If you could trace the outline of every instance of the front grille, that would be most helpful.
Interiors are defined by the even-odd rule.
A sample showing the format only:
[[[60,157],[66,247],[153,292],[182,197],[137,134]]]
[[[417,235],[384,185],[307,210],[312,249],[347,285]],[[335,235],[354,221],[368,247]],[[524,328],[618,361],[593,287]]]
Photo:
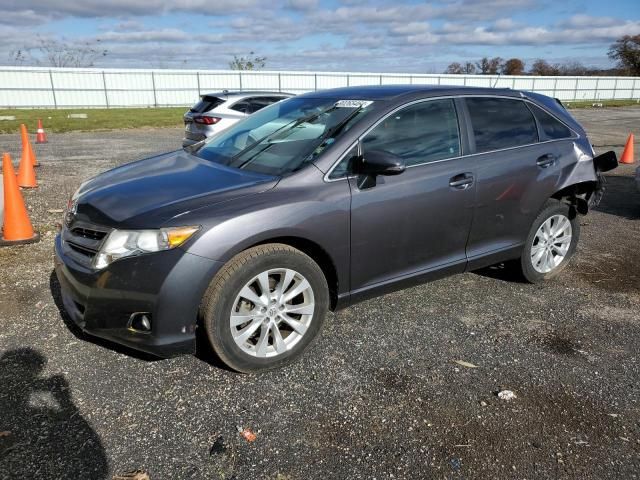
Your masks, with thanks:
[[[92,258],[98,252],[91,249],[83,247],[79,245],[69,241],[67,243],[71,249],[81,254],[88,256]]]
[[[102,240],[108,233],[103,231],[94,230],[87,228],[76,227],[71,230],[72,235],[94,240]]]
[[[88,265],[99,251],[102,244],[109,231],[100,227],[96,227],[87,225],[78,225],[71,228],[65,228],[62,233],[64,241],[76,260],[80,262]]]

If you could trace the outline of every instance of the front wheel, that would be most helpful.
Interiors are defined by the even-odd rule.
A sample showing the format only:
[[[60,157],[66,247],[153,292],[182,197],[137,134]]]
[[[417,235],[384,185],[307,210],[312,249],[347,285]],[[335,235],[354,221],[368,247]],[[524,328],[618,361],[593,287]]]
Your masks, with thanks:
[[[538,283],[554,277],[564,269],[575,252],[580,234],[580,225],[575,210],[568,205],[560,201],[551,199],[545,205],[531,226],[520,261],[523,275],[528,282]]]
[[[309,257],[299,250],[284,244],[266,244],[249,249],[232,258],[215,277],[205,295],[201,308],[201,315],[208,338],[215,352],[225,364],[235,370],[246,373],[264,371],[284,365],[299,356],[318,335],[329,305],[328,286],[321,268]]]

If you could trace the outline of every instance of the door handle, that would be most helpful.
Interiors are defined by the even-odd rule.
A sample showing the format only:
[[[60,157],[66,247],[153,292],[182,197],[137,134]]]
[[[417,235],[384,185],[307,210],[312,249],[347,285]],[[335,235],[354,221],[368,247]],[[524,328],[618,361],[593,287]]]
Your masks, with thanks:
[[[555,155],[551,154],[547,154],[540,156],[536,161],[537,165],[543,168],[546,168],[554,164],[555,164],[557,158]]]
[[[474,180],[472,173],[463,173],[455,176],[450,179],[449,185],[454,188],[463,190],[468,188],[472,184]]]

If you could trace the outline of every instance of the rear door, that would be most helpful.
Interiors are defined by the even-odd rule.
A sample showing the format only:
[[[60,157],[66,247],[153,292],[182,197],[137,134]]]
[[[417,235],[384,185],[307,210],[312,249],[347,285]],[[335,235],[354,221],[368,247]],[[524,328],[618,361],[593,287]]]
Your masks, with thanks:
[[[471,134],[471,149],[476,152],[477,174],[476,207],[467,250],[471,268],[478,266],[475,261],[482,262],[480,257],[516,249],[523,243],[530,227],[541,207],[554,192],[561,172],[562,159],[570,152],[565,152],[567,145],[563,146],[557,142],[540,139],[535,118],[527,102],[517,98],[483,96],[466,98],[465,102]]]
[[[462,157],[462,144],[455,103],[451,97],[420,101],[401,108],[385,117],[361,139],[360,148],[366,162],[368,152],[375,150],[387,151],[403,158],[407,166],[406,171],[396,176],[378,176],[374,187],[361,188],[357,177],[353,176],[349,178],[352,195],[351,220],[351,289],[355,292],[432,271],[447,269],[447,273],[462,272],[466,265],[465,248],[472,219],[475,190],[473,158]]]

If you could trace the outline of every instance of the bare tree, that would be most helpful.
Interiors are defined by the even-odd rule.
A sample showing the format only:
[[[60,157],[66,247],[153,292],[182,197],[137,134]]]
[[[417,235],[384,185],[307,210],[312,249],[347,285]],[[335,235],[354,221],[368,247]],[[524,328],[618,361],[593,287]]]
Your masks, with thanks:
[[[507,75],[521,75],[524,73],[525,65],[521,59],[517,58],[511,58],[505,62],[502,66],[502,74]]]
[[[470,62],[466,62],[465,64],[461,64],[456,62],[450,64],[447,68],[444,73],[449,74],[471,74],[475,73],[476,69],[474,64]]]
[[[8,56],[9,58],[9,64],[15,66],[20,66],[26,63],[29,58],[29,54],[27,49],[18,49],[16,50],[10,51]]]
[[[548,63],[546,60],[541,59],[537,59],[533,64],[529,73],[533,75],[544,76],[551,76],[558,75],[559,72],[557,67]]]
[[[233,70],[258,70],[265,67],[267,59],[268,58],[264,57],[256,56],[252,50],[247,57],[239,57],[236,55],[234,55],[234,59],[229,63],[229,68]]]
[[[472,74],[476,73],[476,68],[473,62],[466,62],[465,63],[462,67],[463,73],[466,74]]]
[[[446,74],[462,74],[463,72],[463,68],[461,64],[457,62],[454,62],[449,65],[448,66],[444,72]]]
[[[48,66],[57,67],[93,67],[96,60],[107,55],[109,51],[101,48],[99,38],[93,42],[85,42],[73,44],[56,40],[39,38],[39,45],[36,49],[42,56],[44,60],[38,60],[37,63],[45,62]]]
[[[612,59],[618,61],[618,67],[622,69],[631,75],[640,75],[640,34],[632,36],[630,35],[626,35],[620,38],[613,44],[611,46],[608,52],[608,56]]]
[[[584,65],[576,61],[571,62],[567,62],[562,64],[557,64],[554,66],[557,70],[559,75],[576,76],[583,76],[588,74],[588,69]]]
[[[491,58],[483,57],[480,61],[476,62],[476,66],[481,74],[497,74],[500,70],[501,66],[503,62],[502,58],[498,57]]]

